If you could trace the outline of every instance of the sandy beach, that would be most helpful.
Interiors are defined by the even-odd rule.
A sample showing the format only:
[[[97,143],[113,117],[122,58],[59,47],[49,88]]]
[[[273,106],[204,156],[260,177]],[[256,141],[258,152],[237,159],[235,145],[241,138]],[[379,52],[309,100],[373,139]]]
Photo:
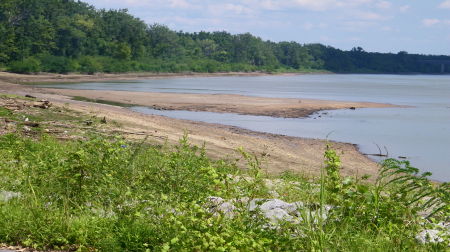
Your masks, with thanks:
[[[43,99],[47,99],[58,106],[65,106],[73,110],[94,115],[118,122],[121,126],[120,132],[130,138],[134,139],[148,137],[149,141],[161,143],[167,142],[176,143],[185,132],[189,132],[189,137],[192,143],[201,145],[205,143],[209,155],[214,158],[226,158],[232,160],[241,157],[235,150],[240,147],[265,160],[263,167],[270,173],[278,173],[289,170],[312,176],[318,175],[323,164],[323,154],[328,141],[317,139],[308,139],[255,132],[235,127],[168,118],[163,116],[147,115],[131,111],[122,107],[73,100],[72,96],[80,96],[92,99],[99,99],[131,104],[137,104],[162,109],[178,109],[196,111],[229,112],[242,114],[265,115],[280,117],[303,117],[322,109],[333,109],[371,107],[389,107],[394,105],[373,103],[341,102],[301,99],[287,99],[252,97],[236,95],[208,95],[186,94],[148,93],[113,91],[96,91],[47,89],[29,85],[21,85],[15,83],[42,82],[72,82],[122,80],[126,78],[163,78],[171,75],[160,76],[140,74],[110,75],[95,76],[83,75],[20,75],[0,72],[0,93],[24,95],[28,94]],[[361,176],[365,174],[375,175],[378,169],[377,164],[358,151],[357,147],[352,144],[332,142],[333,146],[341,156],[343,167],[343,174]]]

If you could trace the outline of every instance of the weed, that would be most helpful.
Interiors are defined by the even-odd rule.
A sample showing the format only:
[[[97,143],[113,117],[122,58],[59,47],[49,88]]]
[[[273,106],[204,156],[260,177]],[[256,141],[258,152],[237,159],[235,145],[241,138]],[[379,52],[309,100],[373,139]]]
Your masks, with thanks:
[[[316,181],[309,181],[299,175],[286,173],[281,176],[279,190],[286,198],[304,199],[306,208],[301,210],[299,223],[282,223],[276,228],[269,228],[265,218],[246,210],[245,204],[238,205],[233,218],[211,212],[204,207],[208,196],[218,196],[232,200],[247,198],[270,198],[269,190],[266,184],[267,176],[262,172],[260,160],[241,149],[240,151],[249,164],[248,171],[238,170],[234,164],[226,161],[213,161],[206,156],[205,148],[191,145],[185,135],[174,148],[170,146],[153,146],[142,142],[138,143],[128,142],[120,137],[106,138],[88,135],[85,140],[71,140],[62,142],[47,136],[31,139],[16,134],[0,135],[0,176],[2,180],[0,191],[15,193],[16,197],[0,202],[0,242],[25,245],[32,248],[89,251],[259,251],[360,251],[364,250],[385,251],[433,250],[446,249],[446,244],[422,245],[417,243],[414,238],[420,227],[420,211],[429,210],[428,218],[437,222],[449,216],[448,201],[448,184],[434,185],[427,180],[427,176],[417,176],[416,171],[407,162],[388,160],[382,166],[377,184],[373,185],[341,176],[339,156],[329,147],[325,153],[325,165],[321,177]]]

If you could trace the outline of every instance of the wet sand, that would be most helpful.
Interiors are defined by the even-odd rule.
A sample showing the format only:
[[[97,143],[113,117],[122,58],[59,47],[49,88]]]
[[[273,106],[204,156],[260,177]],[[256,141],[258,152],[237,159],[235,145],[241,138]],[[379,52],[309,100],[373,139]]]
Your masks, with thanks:
[[[269,173],[277,174],[284,171],[293,171],[301,173],[307,176],[318,176],[323,165],[323,154],[328,141],[317,139],[308,139],[256,132],[235,127],[168,118],[163,116],[147,115],[131,111],[125,108],[103,104],[75,101],[70,98],[74,95],[88,97],[94,99],[104,99],[127,103],[139,104],[153,107],[154,105],[169,109],[197,110],[219,112],[230,112],[246,114],[260,114],[285,117],[299,117],[321,109],[334,109],[350,107],[386,107],[393,106],[387,104],[335,102],[331,101],[267,98],[232,95],[201,95],[123,92],[110,92],[74,90],[57,90],[43,89],[33,86],[13,84],[14,80],[2,77],[6,74],[0,73],[0,88],[0,92],[21,95],[29,94],[42,99],[47,99],[59,106],[65,106],[71,109],[116,121],[121,125],[120,132],[131,139],[143,138],[147,136],[149,140],[157,143],[175,143],[187,132],[192,143],[201,145],[205,143],[209,155],[213,158],[225,158],[231,160],[241,157],[235,150],[240,147],[265,160],[263,167]],[[361,176],[365,174],[375,175],[378,169],[378,165],[359,152],[356,146],[352,144],[332,142],[333,146],[341,156],[344,175],[350,175]],[[36,82],[35,76],[21,75],[14,75],[16,79],[26,80],[25,82]],[[46,81],[61,82],[58,78],[65,77],[50,78],[46,75]],[[68,75],[67,79],[72,80],[73,76]],[[148,104],[144,101],[148,99],[152,99]],[[240,163],[243,168],[246,166]]]

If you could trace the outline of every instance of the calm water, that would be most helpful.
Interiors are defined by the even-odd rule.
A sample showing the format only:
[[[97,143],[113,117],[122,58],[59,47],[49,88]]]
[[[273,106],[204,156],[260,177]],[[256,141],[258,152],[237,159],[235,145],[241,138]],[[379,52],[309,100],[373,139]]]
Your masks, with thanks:
[[[157,111],[140,107],[132,108],[138,112],[157,114],[178,118],[232,125],[254,130],[286,135],[326,139],[358,144],[364,153],[379,153],[377,145],[381,147],[384,153],[386,148],[390,157],[407,156],[414,166],[433,173],[433,178],[442,181],[450,181],[450,76],[426,76],[422,75],[408,76],[384,75],[305,75],[300,76],[223,77],[157,79],[123,83],[94,83],[51,85],[53,87],[79,89],[113,90],[192,93],[227,93],[258,96],[298,98],[309,98],[350,101],[371,101],[413,106],[412,108],[394,108],[327,111],[305,119],[287,119],[258,116],[250,116],[201,112],[173,111]]]

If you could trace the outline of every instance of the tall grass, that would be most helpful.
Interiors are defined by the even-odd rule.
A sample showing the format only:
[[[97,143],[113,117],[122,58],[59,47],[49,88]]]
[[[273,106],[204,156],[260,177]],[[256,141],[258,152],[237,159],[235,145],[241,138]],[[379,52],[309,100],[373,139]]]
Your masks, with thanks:
[[[48,136],[35,140],[12,134],[0,136],[0,191],[20,193],[18,197],[0,201],[0,242],[23,245],[41,249],[56,249],[86,251],[299,251],[401,251],[446,249],[446,243],[421,245],[414,238],[423,223],[420,213],[426,210],[429,221],[443,220],[449,216],[448,199],[449,195],[448,184],[435,185],[427,180],[427,176],[417,176],[416,170],[407,163],[389,159],[383,164],[376,184],[372,185],[356,179],[340,177],[340,159],[330,147],[325,153],[325,163],[321,178],[316,181],[309,181],[295,174],[284,174],[279,177],[282,184],[269,190],[264,181],[268,178],[261,169],[261,160],[240,150],[249,165],[248,171],[238,170],[234,164],[224,161],[212,161],[206,156],[205,149],[189,144],[187,137],[182,138],[177,146],[127,142],[120,138],[108,139],[90,136],[89,140],[60,142]],[[302,212],[302,221],[298,223],[282,222],[275,228],[268,226],[268,221],[260,215],[247,211],[243,198],[272,198],[271,190],[276,190],[284,201],[303,201],[306,207]],[[233,218],[209,211],[206,206],[208,196],[217,196],[234,201],[237,208]]]

